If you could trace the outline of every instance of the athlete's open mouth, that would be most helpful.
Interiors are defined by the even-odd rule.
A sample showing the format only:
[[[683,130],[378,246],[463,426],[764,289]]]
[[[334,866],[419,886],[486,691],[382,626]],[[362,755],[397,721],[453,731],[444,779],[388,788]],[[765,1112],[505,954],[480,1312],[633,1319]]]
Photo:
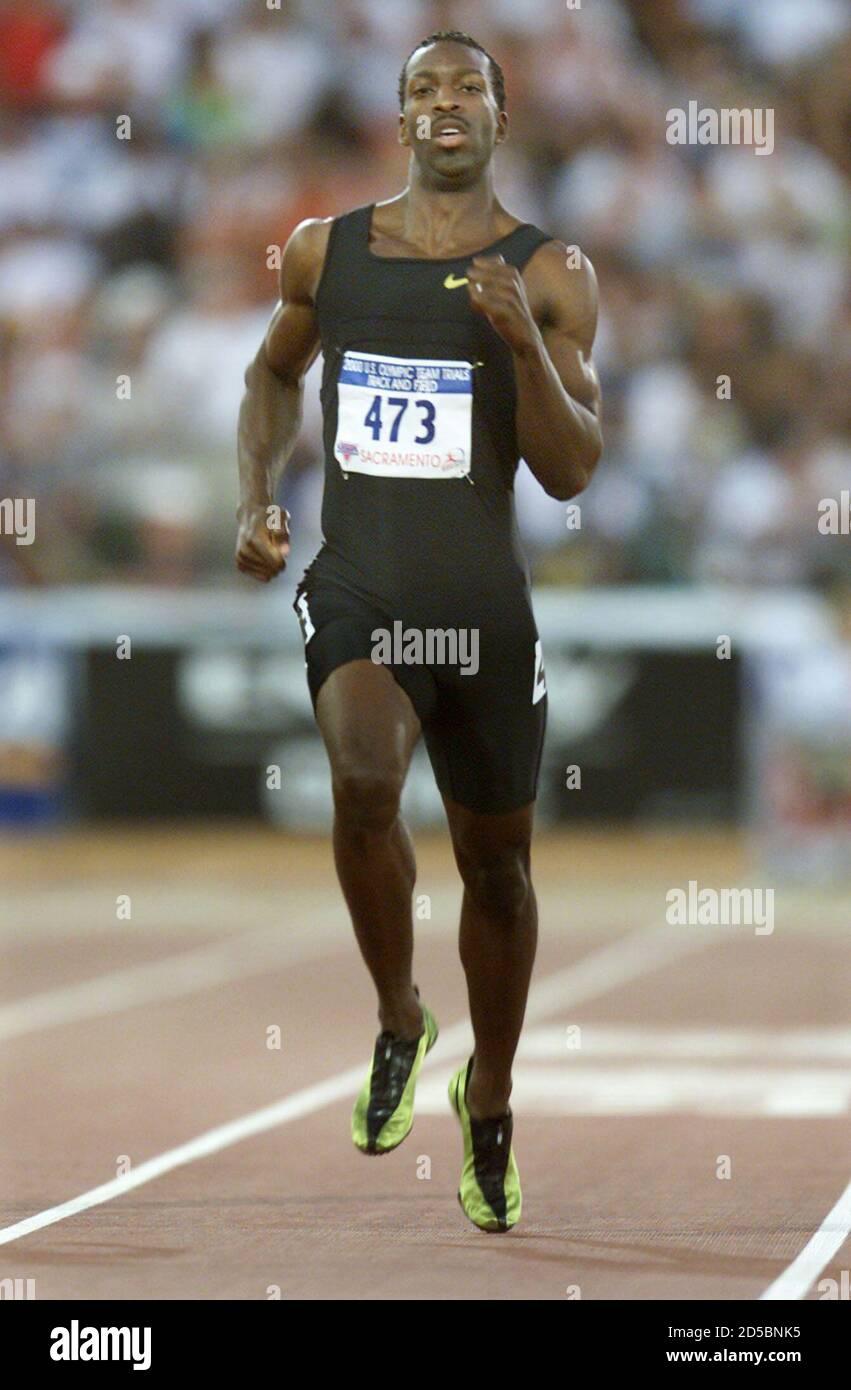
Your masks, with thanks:
[[[447,122],[433,131],[434,140],[444,148],[453,148],[460,144],[465,138],[465,132],[461,125]]]

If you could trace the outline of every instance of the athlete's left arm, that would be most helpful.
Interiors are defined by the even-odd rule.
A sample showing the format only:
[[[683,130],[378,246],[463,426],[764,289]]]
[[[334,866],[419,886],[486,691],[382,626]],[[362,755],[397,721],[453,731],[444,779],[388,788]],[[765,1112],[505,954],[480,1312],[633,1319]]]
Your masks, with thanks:
[[[565,501],[585,489],[602,452],[600,385],[591,355],[597,321],[597,286],[593,266],[583,255],[573,269],[569,251],[561,242],[550,242],[538,249],[522,273],[499,257],[475,257],[468,272],[470,303],[485,315],[513,350],[517,396],[516,422],[519,451],[548,494]]]

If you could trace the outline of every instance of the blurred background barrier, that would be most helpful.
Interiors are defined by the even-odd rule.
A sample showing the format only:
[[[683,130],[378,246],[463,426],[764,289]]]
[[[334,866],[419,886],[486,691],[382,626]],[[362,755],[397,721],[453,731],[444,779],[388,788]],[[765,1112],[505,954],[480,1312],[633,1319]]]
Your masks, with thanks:
[[[613,588],[599,592],[542,590],[536,603],[551,702],[539,811],[544,822],[572,821],[677,824],[755,822],[763,847],[779,868],[833,878],[847,869],[848,825],[851,820],[851,645],[822,600],[802,590],[772,592],[706,587],[696,590]],[[261,819],[293,831],[325,829],[330,824],[331,796],[324,751],[315,733],[304,673],[301,639],[287,602],[277,593],[180,592],[164,606],[160,590],[82,589],[0,596],[0,687],[2,693],[0,813],[7,822],[168,817]],[[406,795],[407,814],[414,825],[441,824],[443,811],[423,751],[414,763]]]
[[[595,354],[604,392],[605,456],[575,515],[545,496],[523,465],[517,477],[518,518],[533,572],[551,696],[543,818],[755,822],[763,854],[794,872],[833,875],[849,862],[849,463],[848,129],[851,28],[846,0],[583,0],[579,6],[524,0],[0,0],[0,817],[6,825],[49,825],[82,818],[259,816],[290,828],[328,824],[330,789],[310,710],[291,595],[320,541],[321,447],[317,363],[308,377],[304,425],[280,498],[293,514],[294,548],[289,571],[268,594],[234,572],[235,425],[243,378],[274,304],[279,251],[297,221],[390,196],[404,185],[405,159],[396,142],[398,68],[416,41],[434,28],[468,28],[504,66],[512,135],[497,157],[497,189],[506,206],[589,254],[600,279],[601,315]],[[775,149],[666,142],[667,112],[698,107],[771,110]],[[410,816],[426,823],[439,813],[426,763],[418,762],[408,791]],[[115,655],[120,636],[131,638],[130,660]]]

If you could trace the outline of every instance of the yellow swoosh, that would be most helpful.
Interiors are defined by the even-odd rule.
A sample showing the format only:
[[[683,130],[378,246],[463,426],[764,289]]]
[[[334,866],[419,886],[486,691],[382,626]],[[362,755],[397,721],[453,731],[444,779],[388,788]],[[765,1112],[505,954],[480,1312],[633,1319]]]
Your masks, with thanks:
[[[457,278],[451,273],[445,277],[443,284],[448,289],[453,289],[458,288],[468,283],[468,277],[463,277]]]

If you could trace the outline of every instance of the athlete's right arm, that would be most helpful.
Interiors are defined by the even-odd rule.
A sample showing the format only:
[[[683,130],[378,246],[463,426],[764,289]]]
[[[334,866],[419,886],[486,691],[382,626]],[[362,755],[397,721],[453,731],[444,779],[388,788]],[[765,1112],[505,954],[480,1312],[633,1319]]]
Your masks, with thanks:
[[[239,412],[238,433],[239,484],[238,533],[235,562],[240,570],[266,583],[284,568],[289,550],[289,533],[285,518],[279,526],[270,525],[269,508],[273,501],[276,485],[293,449],[301,423],[304,376],[320,351],[314,299],[323,267],[331,219],[302,221],[291,235],[283,253],[280,275],[280,297],[259,351],[245,372],[245,391]]]

